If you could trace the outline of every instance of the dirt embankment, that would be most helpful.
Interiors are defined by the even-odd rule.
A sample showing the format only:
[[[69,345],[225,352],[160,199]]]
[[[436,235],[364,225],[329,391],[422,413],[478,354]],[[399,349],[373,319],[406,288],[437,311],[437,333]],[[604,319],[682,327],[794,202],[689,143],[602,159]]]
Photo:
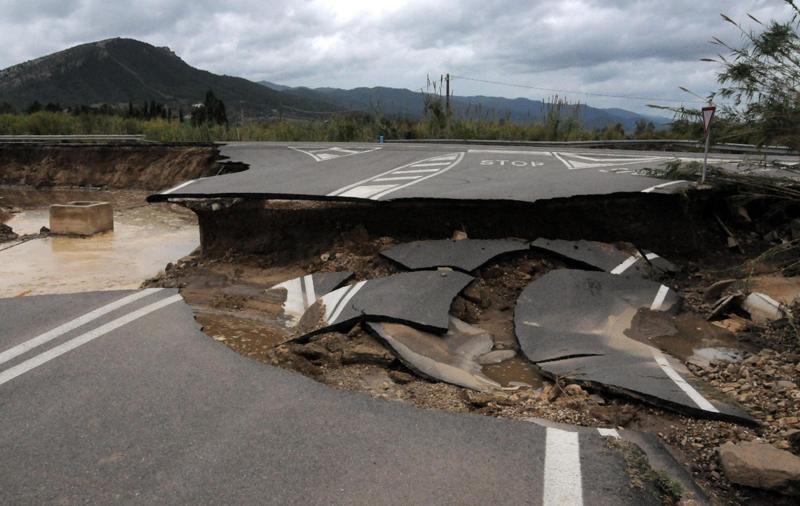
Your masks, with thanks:
[[[157,191],[190,179],[212,175],[217,172],[216,162],[218,154],[217,148],[210,145],[190,146],[146,145],[125,146],[115,145],[88,146],[82,145],[49,146],[16,144],[0,146],[0,184],[10,185],[55,186],[83,186],[134,189]]]

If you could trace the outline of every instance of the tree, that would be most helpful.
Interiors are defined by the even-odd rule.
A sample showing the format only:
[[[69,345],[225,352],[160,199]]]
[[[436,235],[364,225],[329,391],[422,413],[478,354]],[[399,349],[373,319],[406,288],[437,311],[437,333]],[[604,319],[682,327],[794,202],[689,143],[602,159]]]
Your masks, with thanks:
[[[761,145],[777,143],[800,149],[800,37],[797,32],[800,25],[800,9],[794,0],[784,0],[793,12],[791,19],[782,23],[774,20],[765,24],[751,15],[748,16],[764,29],[760,32],[746,29],[723,13],[722,18],[736,27],[740,33],[744,42],[743,47],[734,47],[715,37],[712,42],[730,51],[727,56],[720,54],[717,59],[706,59],[723,65],[723,70],[717,75],[721,89],[711,96],[732,100],[732,104],[723,109],[724,113],[736,119],[745,128],[749,129],[755,143]]]
[[[209,123],[224,125],[228,123],[225,104],[215,96],[212,90],[208,90],[205,96],[204,102],[195,106],[192,112],[192,124],[196,126]]]

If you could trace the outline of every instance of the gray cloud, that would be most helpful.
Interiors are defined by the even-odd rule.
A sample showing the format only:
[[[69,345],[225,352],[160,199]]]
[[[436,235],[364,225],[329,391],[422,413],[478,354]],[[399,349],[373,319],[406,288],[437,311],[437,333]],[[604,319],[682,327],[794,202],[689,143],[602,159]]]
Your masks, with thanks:
[[[374,2],[349,0],[277,1],[233,0],[227,2],[162,0],[32,0],[0,0],[0,45],[0,68],[81,43],[117,36],[134,37],[153,44],[169,46],[192,65],[215,72],[293,85],[349,87],[383,85],[417,89],[424,85],[426,74],[437,75],[444,72],[498,81],[605,94],[684,98],[677,86],[688,86],[702,95],[714,89],[714,65],[697,61],[716,52],[708,40],[714,35],[736,42],[737,32],[720,18],[720,11],[745,22],[748,11],[763,19],[786,17],[787,10],[780,0],[723,1],[565,0],[520,1],[462,0]],[[540,98],[547,92],[456,80],[455,93]],[[645,102],[608,99],[570,94],[570,98],[600,105],[642,110]]]

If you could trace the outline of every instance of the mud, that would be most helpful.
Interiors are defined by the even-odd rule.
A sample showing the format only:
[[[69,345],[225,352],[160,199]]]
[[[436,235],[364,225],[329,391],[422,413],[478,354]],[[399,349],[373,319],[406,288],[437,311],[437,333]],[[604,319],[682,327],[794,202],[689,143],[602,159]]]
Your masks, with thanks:
[[[194,215],[185,209],[172,205],[151,206],[144,203],[144,194],[133,192],[103,192],[121,206],[115,210],[115,230],[85,238],[38,235],[41,228],[49,226],[49,209],[39,207],[43,201],[56,201],[75,198],[85,200],[102,192],[73,190],[44,192],[17,189],[12,192],[0,191],[18,212],[9,214],[7,224],[20,234],[22,242],[0,244],[0,293],[1,297],[56,293],[69,293],[82,291],[138,288],[144,280],[158,273],[168,262],[173,262],[195,250],[199,244],[199,235]],[[13,198],[13,194],[24,197],[19,199]]]
[[[216,163],[218,151],[213,145],[199,145],[195,147],[154,144],[122,145],[48,145],[2,144],[0,148],[0,184],[9,185],[98,187],[122,189],[144,189],[154,191],[167,188],[187,180],[216,174],[219,169]]]
[[[184,202],[199,216],[204,256],[221,257],[230,249],[246,253],[267,255],[276,261],[292,261],[325,252],[341,233],[359,224],[373,237],[390,236],[402,242],[426,239],[450,238],[454,230],[463,230],[472,238],[519,238],[556,237],[573,240],[582,239],[610,242],[628,241],[666,257],[674,253],[685,255],[695,253],[709,243],[717,243],[723,238],[719,230],[707,226],[707,217],[711,212],[713,195],[697,191],[688,195],[623,194],[600,197],[577,197],[570,199],[556,199],[527,204],[497,201],[453,202],[435,201],[357,202],[267,201],[228,199]]]

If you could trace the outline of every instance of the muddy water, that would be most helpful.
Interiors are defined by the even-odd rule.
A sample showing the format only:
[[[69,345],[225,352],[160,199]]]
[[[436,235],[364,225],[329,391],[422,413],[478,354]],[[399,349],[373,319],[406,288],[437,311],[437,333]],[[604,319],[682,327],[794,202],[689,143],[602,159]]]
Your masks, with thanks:
[[[708,363],[713,360],[736,362],[740,360],[744,351],[753,351],[752,348],[736,339],[735,335],[694,315],[686,313],[676,316],[672,316],[659,311],[640,310],[636,315],[626,335],[634,339],[656,347],[683,361],[691,361],[701,363]]]
[[[505,387],[528,386],[537,388],[543,385],[543,381],[536,366],[526,359],[520,356],[516,356],[497,364],[485,365],[481,368],[485,375]]]
[[[168,206],[143,206],[115,211],[115,227],[113,231],[86,238],[53,236],[31,240],[0,251],[0,297],[52,293],[65,293],[96,290],[130,289],[139,287],[143,281],[161,271],[167,263],[172,262],[192,252],[199,244],[199,232],[193,217],[182,212],[177,212]],[[15,214],[7,223],[19,234],[37,233],[42,226],[50,226],[48,209],[35,209]]]

